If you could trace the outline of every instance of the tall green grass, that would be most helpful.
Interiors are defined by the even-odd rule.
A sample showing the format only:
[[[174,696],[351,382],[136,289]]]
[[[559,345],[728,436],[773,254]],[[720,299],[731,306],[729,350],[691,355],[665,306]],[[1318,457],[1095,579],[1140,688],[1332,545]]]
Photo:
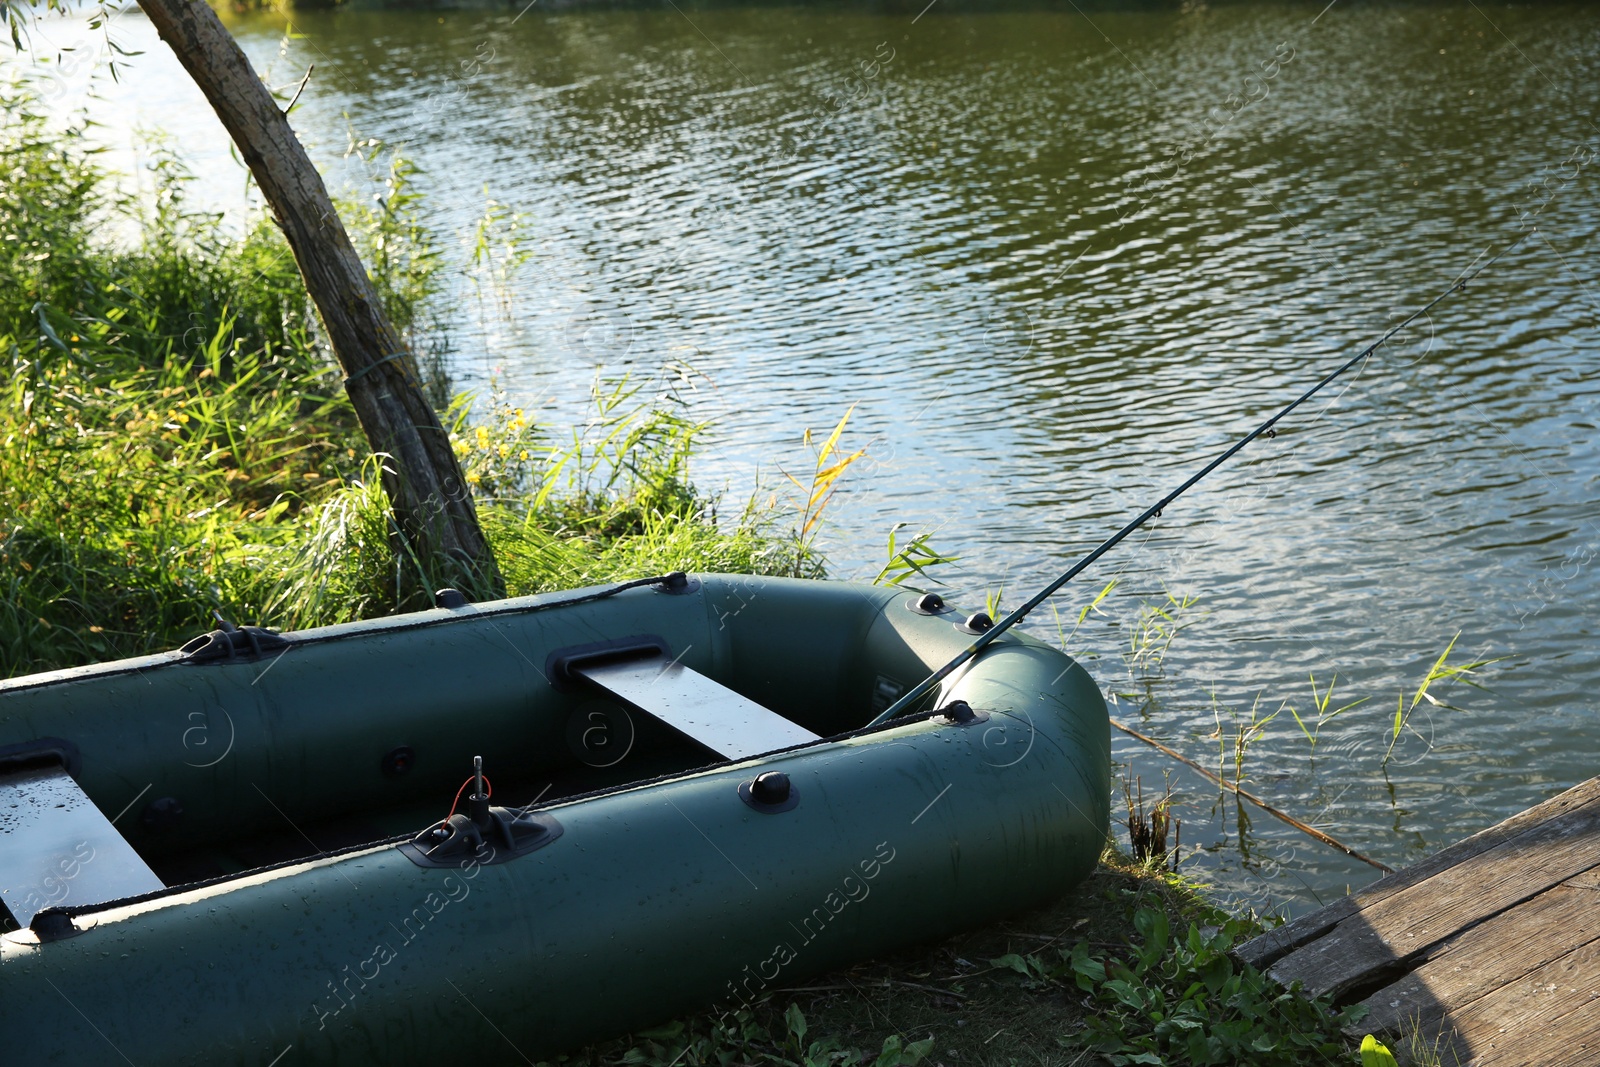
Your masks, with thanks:
[[[338,378],[315,341],[315,327],[291,259],[273,229],[263,221],[242,237],[227,237],[214,220],[185,210],[182,174],[168,156],[158,162],[156,203],[141,215],[96,165],[82,129],[51,128],[25,91],[12,88],[3,103],[9,121],[0,136],[0,363],[6,372],[0,411],[0,669],[11,674],[170,646],[184,635],[206,627],[213,611],[250,615],[262,556],[283,542],[284,520],[314,503],[339,481],[361,442],[352,413],[338,391]],[[130,247],[116,247],[97,235],[131,225],[138,235]]]
[[[384,458],[370,456],[282,235],[264,218],[237,235],[186,203],[187,176],[171,152],[155,152],[155,201],[125,199],[97,164],[84,130],[49,124],[25,86],[0,89],[0,298],[0,675],[6,676],[170,648],[215,625],[214,615],[294,629],[424,606],[437,569],[410,549],[395,527],[376,477]],[[597,384],[593,418],[569,434],[536,427],[499,400],[478,411],[462,397],[445,413],[513,595],[676,568],[790,573],[806,548],[774,534],[758,508],[719,522],[716,501],[699,495],[689,478],[689,460],[700,428],[667,397],[626,382]],[[441,289],[440,267],[408,164],[389,155],[381,161],[382,201],[343,210],[393,316],[419,349],[439,350],[428,302]],[[135,233],[118,244],[102,234]]]
[[[729,522],[718,521],[719,500],[699,494],[689,479],[689,461],[700,426],[682,417],[669,393],[646,393],[642,384],[626,379],[596,382],[591,417],[561,435],[529,422],[524,413],[496,396],[477,412],[470,397],[460,397],[448,412],[452,440],[476,499],[478,514],[499,561],[508,595],[515,596],[680,570],[766,574],[821,573],[816,550],[777,529],[773,514],[752,500]],[[398,536],[378,485],[378,456],[362,471],[297,520],[295,534],[279,558],[283,576],[268,592],[266,616],[288,629],[344,621],[392,610],[395,588],[435,588],[437,578]]]

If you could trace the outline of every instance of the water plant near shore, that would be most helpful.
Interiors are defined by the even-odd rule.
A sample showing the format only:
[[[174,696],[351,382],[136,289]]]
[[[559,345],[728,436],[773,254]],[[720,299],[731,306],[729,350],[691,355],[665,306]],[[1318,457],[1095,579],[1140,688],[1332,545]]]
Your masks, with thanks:
[[[1322,729],[1342,714],[1366,702],[1369,698],[1363,698],[1343,704],[1336,708],[1331,707],[1334,690],[1339,677],[1335,670],[1324,690],[1319,693],[1314,672],[1309,676],[1316,715],[1309,723],[1291,706],[1287,708],[1309,743],[1313,759]]]
[[[1393,757],[1396,746],[1405,732],[1409,731],[1417,736],[1422,737],[1411,725],[1411,717],[1416,710],[1425,700],[1431,706],[1453,711],[1462,711],[1459,707],[1446,703],[1430,692],[1430,688],[1437,682],[1461,681],[1475,688],[1486,689],[1474,679],[1475,672],[1501,659],[1476,660],[1465,664],[1450,664],[1448,660],[1461,636],[1459,630],[1428,671],[1408,703],[1403,693],[1399,695],[1391,732],[1382,762],[1385,769]]]
[[[1128,829],[1131,854],[1136,862],[1169,866],[1175,871],[1180,861],[1181,823],[1172,813],[1172,791],[1170,779],[1166,781],[1163,795],[1146,811],[1142,790],[1142,777],[1134,776],[1129,768],[1122,778],[1122,788],[1127,812],[1126,825]],[[1174,835],[1172,846],[1168,847],[1168,832],[1170,828]]]
[[[163,648],[209,625],[213,610],[234,614],[247,605],[261,554],[280,541],[289,519],[338,484],[361,441],[353,415],[337,391],[338,378],[315,345],[315,327],[293,266],[273,229],[263,221],[238,238],[224,234],[214,219],[185,210],[181,172],[158,154],[156,210],[141,212],[95,164],[82,127],[52,128],[24,90],[4,90],[8,123],[0,141],[0,361],[9,371],[0,406],[0,576],[8,595],[0,620],[0,671],[10,674]],[[129,220],[139,237],[130,248],[100,239]]]
[[[785,478],[800,492],[800,501],[796,506],[799,516],[794,538],[792,575],[796,577],[819,576],[812,565],[818,559],[815,547],[815,538],[824,513],[838,489],[837,482],[850,465],[867,453],[864,447],[846,454],[839,443],[854,409],[853,403],[845,412],[828,437],[815,451],[813,467],[807,483],[784,471]],[[812,448],[812,431],[808,428],[803,435],[805,444]]]
[[[872,584],[903,587],[921,592],[926,591],[909,584],[910,578],[925,579],[936,584],[942,584],[928,573],[929,568],[957,562],[959,557],[944,554],[929,544],[934,531],[925,530],[917,534],[907,543],[897,546],[897,536],[910,523],[900,522],[892,525],[887,538],[888,561],[873,579]]]
[[[1198,601],[1198,596],[1191,594],[1176,595],[1168,591],[1164,603],[1144,602],[1130,632],[1129,649],[1125,656],[1130,672],[1136,671],[1146,676],[1159,675],[1166,652],[1178,634],[1196,620],[1190,611]]]

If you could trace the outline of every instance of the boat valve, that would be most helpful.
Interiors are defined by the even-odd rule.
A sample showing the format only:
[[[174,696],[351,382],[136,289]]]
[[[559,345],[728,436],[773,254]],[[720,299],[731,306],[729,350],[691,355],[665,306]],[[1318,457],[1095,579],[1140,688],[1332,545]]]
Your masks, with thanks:
[[[788,775],[780,771],[767,771],[752,779],[740,783],[737,790],[741,798],[748,806],[760,812],[770,814],[792,810],[799,803],[799,795]]]
[[[483,760],[481,756],[474,756],[473,761],[474,770],[473,783],[473,793],[468,796],[468,814],[472,822],[481,830],[487,830],[492,823],[490,812],[489,797],[485,790],[485,781],[483,773]]]
[[[964,622],[956,624],[955,628],[962,632],[974,635],[979,635],[993,628],[995,624],[993,619],[985,612],[980,611],[969,616]]]
[[[791,789],[791,783],[786,773],[775,771],[770,771],[757,776],[752,785],[752,796],[764,804],[779,804],[787,800]]]
[[[933,721],[945,725],[963,727],[988,721],[989,713],[974,708],[965,700],[955,699],[936,709],[933,714]]]

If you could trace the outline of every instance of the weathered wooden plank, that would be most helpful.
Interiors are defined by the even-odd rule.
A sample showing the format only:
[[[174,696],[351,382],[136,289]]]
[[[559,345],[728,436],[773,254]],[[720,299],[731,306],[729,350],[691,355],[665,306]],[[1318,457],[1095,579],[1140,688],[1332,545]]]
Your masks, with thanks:
[[[1593,1067],[1600,1059],[1600,1013],[1585,1007],[1559,1023],[1560,1040],[1559,1047],[1550,1049],[1545,1058],[1535,1061],[1541,1067]]]
[[[1357,913],[1358,907],[1355,896],[1347,896],[1326,907],[1300,916],[1233,949],[1232,954],[1236,960],[1263,969],[1292,951],[1327,933],[1339,922]],[[1380,880],[1375,886],[1410,873],[1409,868]]]
[[[1566,882],[1444,941],[1426,954],[1428,958],[1399,980],[1368,997],[1363,1003],[1370,1011],[1350,1033],[1357,1038],[1366,1032],[1396,1034],[1414,1029],[1435,1032],[1445,1016],[1555,960],[1575,948],[1600,938],[1600,894]]]
[[[1310,995],[1343,993],[1474,924],[1600,863],[1600,797],[1583,803],[1373,903],[1358,902],[1358,910],[1340,921],[1329,933],[1277,960],[1268,973],[1286,985],[1298,979]]]
[[[1590,871],[1585,872],[1567,881],[1565,885],[1593,891],[1600,890],[1600,866]],[[1600,903],[1600,898],[1595,898],[1597,903]]]
[[[1600,797],[1600,777],[1596,777],[1450,846],[1323,909],[1297,918],[1234,949],[1234,958],[1262,969],[1319,937],[1362,909],[1415,885],[1452,866],[1497,847],[1545,821],[1555,819]]]
[[[1593,1067],[1600,1025],[1600,941],[1592,941],[1450,1014],[1447,1020],[1457,1051],[1471,1053],[1463,1058],[1463,1064],[1475,1067],[1551,1067],[1558,1062]]]

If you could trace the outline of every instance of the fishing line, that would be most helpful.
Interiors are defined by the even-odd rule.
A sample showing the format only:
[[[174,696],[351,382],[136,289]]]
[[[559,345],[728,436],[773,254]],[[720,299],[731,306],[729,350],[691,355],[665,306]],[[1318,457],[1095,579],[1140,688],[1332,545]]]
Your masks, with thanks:
[[[967,648],[899,698],[868,725],[874,727],[906,713],[934,687],[1010,629],[1072,579],[1189,490],[1257,438],[1275,435],[1275,425],[1322,389],[1368,359],[1391,338],[1465,286],[1537,231],[1537,227],[1528,230],[1475,269],[1489,248],[1479,254],[1449,287],[1387,331],[1383,336],[1323,378],[1277,412],[1103,542],[1013,612],[977,637]]]

